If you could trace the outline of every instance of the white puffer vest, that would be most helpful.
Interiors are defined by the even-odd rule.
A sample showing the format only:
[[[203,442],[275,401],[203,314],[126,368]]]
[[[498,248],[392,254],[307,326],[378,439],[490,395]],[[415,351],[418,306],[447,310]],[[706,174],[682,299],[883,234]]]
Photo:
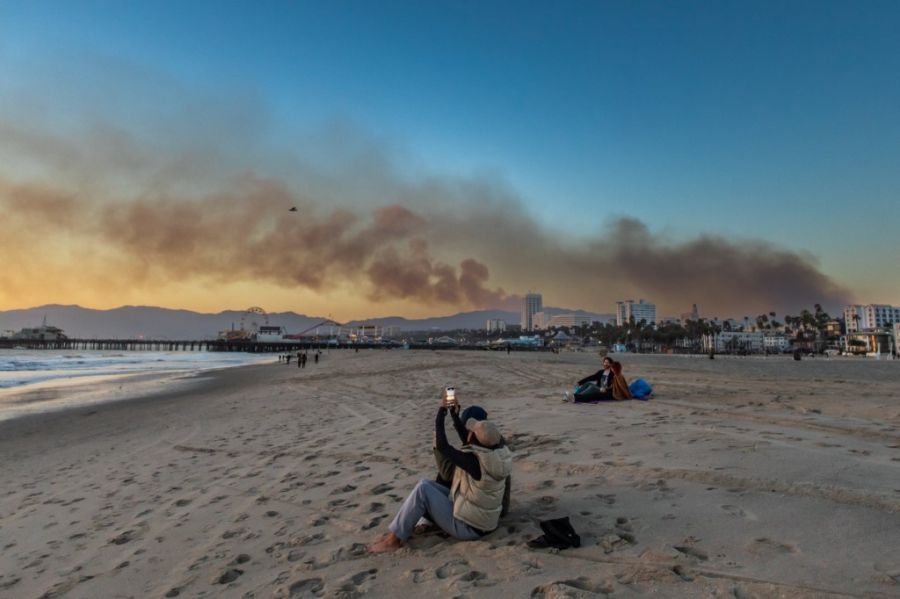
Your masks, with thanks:
[[[454,517],[477,529],[487,532],[497,528],[502,508],[506,477],[510,475],[512,467],[512,453],[506,445],[495,449],[490,449],[477,446],[471,446],[462,449],[477,456],[481,470],[481,480],[476,480],[461,468],[455,468],[450,495],[454,503],[453,512]]]

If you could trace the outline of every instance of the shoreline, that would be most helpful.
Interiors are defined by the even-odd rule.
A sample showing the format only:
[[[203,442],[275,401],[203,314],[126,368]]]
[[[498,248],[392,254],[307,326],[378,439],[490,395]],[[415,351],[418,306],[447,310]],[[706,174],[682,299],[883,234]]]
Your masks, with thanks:
[[[91,402],[81,402],[35,410],[7,416],[0,412],[0,442],[8,439],[24,427],[40,428],[75,417],[131,408],[150,407],[178,401],[186,397],[202,396],[240,380],[242,375],[236,372],[229,378],[229,371],[249,371],[267,367],[271,364],[248,364],[237,366],[177,372],[156,372],[99,376],[101,386],[111,387],[124,380],[144,385],[138,389],[130,388],[109,398]],[[79,392],[86,395],[94,384],[76,379],[64,386],[54,385],[48,387],[51,392],[63,387],[71,391],[84,386]],[[27,395],[44,391],[38,387],[25,390],[10,389],[7,396]],[[38,398],[37,403],[44,401]]]

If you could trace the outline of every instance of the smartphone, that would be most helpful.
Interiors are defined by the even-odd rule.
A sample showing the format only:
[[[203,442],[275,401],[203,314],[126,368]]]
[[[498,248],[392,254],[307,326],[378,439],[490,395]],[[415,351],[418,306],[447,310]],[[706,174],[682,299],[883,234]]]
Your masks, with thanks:
[[[457,403],[455,395],[455,387],[446,387],[445,391],[446,395],[446,403],[449,405],[454,405]]]

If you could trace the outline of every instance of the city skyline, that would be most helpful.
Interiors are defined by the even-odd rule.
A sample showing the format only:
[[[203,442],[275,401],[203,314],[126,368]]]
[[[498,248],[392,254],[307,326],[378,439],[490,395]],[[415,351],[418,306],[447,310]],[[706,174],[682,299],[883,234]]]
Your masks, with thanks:
[[[251,305],[350,319],[399,314],[412,318],[492,307],[516,310],[528,289],[541,289],[546,304],[607,313],[622,298],[651,298],[661,315],[678,315],[697,302],[703,313],[723,316],[798,311],[820,302],[834,314],[851,304],[900,304],[900,281],[896,276],[900,134],[900,43],[890,26],[900,14],[896,3],[651,4],[574,3],[563,10],[549,5],[390,5],[273,4],[261,9],[200,2],[136,6],[93,2],[12,2],[0,8],[0,228],[0,271],[0,310],[56,303],[102,308],[131,304],[214,311]]]

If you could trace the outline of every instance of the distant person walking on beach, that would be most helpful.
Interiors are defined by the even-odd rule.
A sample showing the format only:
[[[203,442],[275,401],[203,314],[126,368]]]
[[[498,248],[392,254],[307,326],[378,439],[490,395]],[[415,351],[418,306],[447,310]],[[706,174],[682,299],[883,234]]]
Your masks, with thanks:
[[[286,360],[286,364],[289,365],[291,361],[292,354],[289,353],[285,355]]]
[[[621,364],[604,355],[602,362],[602,369],[593,374],[578,381],[573,393],[566,392],[563,401],[586,402],[596,402],[610,400],[624,400],[632,397],[627,384],[622,373],[622,368]]]
[[[314,355],[314,363],[318,365],[320,352],[317,350]]]
[[[512,469],[512,455],[495,425],[487,420],[481,421],[471,418],[465,424],[470,445],[468,449],[458,450],[449,445],[445,431],[445,420],[448,409],[445,395],[437,412],[435,424],[435,445],[455,466],[450,489],[432,480],[420,480],[406,499],[389,527],[389,532],[367,548],[369,553],[385,553],[398,549],[411,537],[420,518],[426,515],[439,527],[451,536],[460,540],[476,540],[495,530],[499,522],[506,479]]]

